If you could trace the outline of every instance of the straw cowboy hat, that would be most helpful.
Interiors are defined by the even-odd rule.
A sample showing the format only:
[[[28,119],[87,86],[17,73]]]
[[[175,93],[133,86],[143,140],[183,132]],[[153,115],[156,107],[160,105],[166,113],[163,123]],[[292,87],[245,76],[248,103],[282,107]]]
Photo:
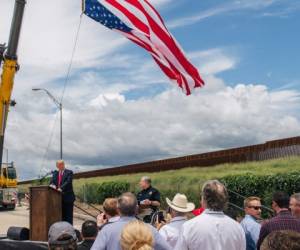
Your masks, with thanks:
[[[191,212],[195,207],[194,203],[192,203],[188,202],[187,197],[183,194],[177,193],[174,197],[172,201],[170,201],[167,197],[166,200],[167,204],[173,209],[178,212]]]

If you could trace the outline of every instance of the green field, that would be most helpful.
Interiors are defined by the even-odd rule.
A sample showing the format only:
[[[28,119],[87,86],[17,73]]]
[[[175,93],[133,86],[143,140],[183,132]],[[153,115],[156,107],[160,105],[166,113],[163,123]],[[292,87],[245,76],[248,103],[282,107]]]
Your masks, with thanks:
[[[249,162],[237,164],[224,164],[212,167],[194,167],[175,170],[152,173],[143,173],[126,175],[110,176],[74,180],[74,188],[76,193],[82,188],[84,184],[91,183],[98,183],[112,181],[125,181],[129,182],[133,191],[138,188],[138,182],[141,176],[146,175],[150,176],[152,178],[154,186],[161,190],[183,192],[189,190],[200,190],[200,187],[203,182],[209,179],[216,179],[231,175],[243,174],[250,173],[258,175],[265,175],[281,173],[288,173],[294,171],[300,171],[300,156],[280,159],[256,162]]]

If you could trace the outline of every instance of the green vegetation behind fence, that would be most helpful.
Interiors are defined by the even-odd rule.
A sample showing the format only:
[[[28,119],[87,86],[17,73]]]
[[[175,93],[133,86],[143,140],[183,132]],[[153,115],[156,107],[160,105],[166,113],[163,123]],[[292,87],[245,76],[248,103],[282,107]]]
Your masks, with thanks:
[[[272,160],[261,162],[249,162],[241,164],[225,164],[214,167],[200,167],[188,168],[163,172],[126,175],[101,177],[97,177],[88,179],[80,179],[74,181],[74,187],[76,192],[83,200],[84,188],[88,196],[88,201],[97,203],[102,201],[106,196],[100,193],[109,193],[98,188],[104,183],[111,183],[106,185],[112,186],[120,184],[123,190],[131,191],[136,193],[138,190],[138,183],[141,176],[148,175],[153,179],[153,186],[159,189],[162,195],[163,206],[165,206],[165,197],[171,198],[178,192],[185,193],[197,206],[199,203],[199,197],[201,185],[208,179],[218,179],[226,183],[229,189],[246,196],[253,195],[257,195],[263,198],[264,204],[270,206],[271,193],[275,190],[283,190],[289,193],[300,192],[300,157],[294,157],[282,159]],[[242,199],[234,198],[231,194],[231,201],[242,207]]]

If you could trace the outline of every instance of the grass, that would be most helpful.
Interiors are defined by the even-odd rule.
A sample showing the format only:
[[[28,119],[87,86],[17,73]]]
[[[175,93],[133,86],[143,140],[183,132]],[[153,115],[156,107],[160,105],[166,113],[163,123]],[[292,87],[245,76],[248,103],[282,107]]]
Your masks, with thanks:
[[[185,191],[194,190],[194,191],[199,190],[202,183],[210,179],[216,179],[231,175],[242,175],[248,173],[259,175],[265,175],[281,173],[287,173],[295,171],[300,171],[300,157],[290,157],[288,158],[283,158],[272,160],[256,162],[250,162],[235,164],[224,164],[213,167],[194,167],[175,170],[152,173],[144,173],[125,175],[96,177],[85,179],[80,179],[74,180],[74,188],[76,193],[82,188],[84,184],[91,183],[98,183],[112,181],[128,181],[131,185],[131,190],[135,190],[139,187],[137,185],[141,176],[146,175],[151,177],[153,181],[153,186],[161,190],[165,190],[181,192]]]

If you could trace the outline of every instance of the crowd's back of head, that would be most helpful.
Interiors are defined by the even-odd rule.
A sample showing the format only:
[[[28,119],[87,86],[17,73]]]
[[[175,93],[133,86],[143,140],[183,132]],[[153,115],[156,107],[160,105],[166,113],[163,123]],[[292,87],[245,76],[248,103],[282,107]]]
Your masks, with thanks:
[[[48,241],[49,249],[52,250],[70,250],[77,249],[77,238],[75,230],[72,225],[66,222],[62,221],[61,222],[57,222],[52,225],[51,226],[48,233]]]
[[[122,216],[135,216],[137,209],[137,204],[138,206],[137,200],[134,194],[133,194],[129,192],[122,194],[118,199],[118,208]]]
[[[152,232],[149,226],[138,220],[134,220],[126,225],[123,230],[121,236],[121,244],[122,250],[152,250],[154,242]]]
[[[204,183],[202,190],[202,202],[204,207],[214,211],[220,211],[224,210],[227,204],[228,200],[228,196],[227,191],[224,185],[220,182],[216,180],[211,180]]]
[[[275,202],[279,208],[287,208],[287,209],[289,208],[289,204],[290,198],[288,194],[284,192],[280,191],[278,191],[273,194],[273,202]]]
[[[275,231],[268,235],[265,239],[263,243],[260,248],[262,250],[299,250],[300,248],[300,233],[293,231],[287,230],[284,230],[280,231]]]
[[[115,198],[109,198],[105,199],[105,200],[103,204],[103,209],[105,213],[112,217],[116,216],[117,214],[118,216],[118,200]]]
[[[85,221],[82,225],[81,233],[83,238],[85,239],[90,238],[95,238],[97,236],[98,230],[97,223],[94,221],[89,220]]]

